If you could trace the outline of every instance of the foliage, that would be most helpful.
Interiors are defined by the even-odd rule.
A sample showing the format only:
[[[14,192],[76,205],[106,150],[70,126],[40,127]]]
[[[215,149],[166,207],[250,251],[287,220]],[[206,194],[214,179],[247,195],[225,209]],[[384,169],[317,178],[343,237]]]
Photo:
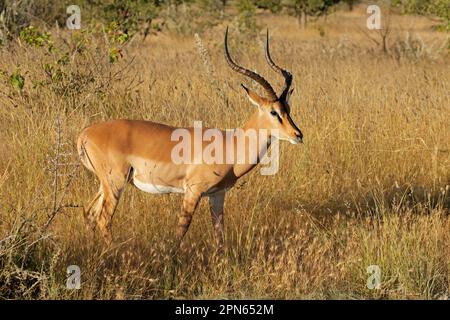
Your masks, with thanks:
[[[27,27],[35,20],[45,23],[53,27],[56,21],[59,25],[65,24],[66,14],[66,7],[64,2],[48,0],[2,0],[0,3],[0,42],[5,42],[19,35],[22,30]]]
[[[245,33],[247,32],[252,33],[257,29],[257,25],[255,16],[256,12],[256,7],[251,0],[238,0],[237,7],[238,11],[238,15],[237,19],[238,27],[240,31]]]
[[[23,75],[21,73],[19,69],[16,69],[9,77],[8,82],[11,87],[17,91],[20,92],[23,90],[25,83],[25,79]]]
[[[444,19],[444,23],[439,28],[446,31],[450,31],[450,0],[433,0],[429,5],[427,9],[431,14],[435,14],[435,15]]]
[[[319,15],[325,13],[327,9],[333,5],[337,1],[325,0],[284,0],[284,4],[287,8],[291,9],[290,11],[296,14],[304,10],[307,14],[312,15]]]
[[[108,23],[114,22],[125,34],[132,35],[140,31],[145,23],[150,22],[158,16],[160,1],[158,0],[139,0],[135,1],[119,0],[113,0],[102,5],[103,19]]]
[[[341,2],[345,2],[348,6],[350,11],[352,11],[354,7],[354,5],[358,3],[359,2],[361,1],[359,0],[344,0]],[[335,2],[337,2],[336,0]]]
[[[22,30],[20,33],[20,39],[30,46],[42,47],[47,46],[51,51],[52,45],[51,37],[49,32],[44,32],[40,30],[36,27],[32,25],[30,25]]]
[[[220,0],[190,0],[186,1],[169,1],[167,5],[163,5],[158,19],[163,20],[160,30],[174,31],[180,34],[191,34],[201,32],[217,25],[222,22],[228,16],[225,12],[225,5],[226,1]]]
[[[283,4],[287,9],[288,14],[294,15],[298,18],[300,23],[303,23],[304,27],[306,24],[306,15],[313,16],[319,16],[328,14],[329,9],[340,0],[284,0]]]
[[[110,63],[114,63],[124,56],[123,55],[121,47],[129,40],[131,36],[120,28],[119,24],[115,21],[110,23],[106,30],[110,44],[110,48],[108,50]]]
[[[430,0],[393,0],[391,4],[395,7],[399,7],[403,13],[414,13],[421,14],[426,13],[427,9],[427,8],[430,4]]]
[[[401,12],[405,14],[432,14],[438,16],[444,20],[443,24],[439,26],[439,29],[450,31],[450,0],[392,0],[392,6],[400,8]]]
[[[360,0],[239,0],[232,2],[225,0],[138,0],[134,1],[122,0],[80,0],[78,4],[81,8],[82,20],[84,25],[99,23],[109,26],[112,22],[120,32],[124,42],[138,33],[145,37],[149,34],[168,29],[184,34],[198,32],[218,24],[227,16],[227,7],[232,7],[239,12],[236,19],[241,32],[253,31],[257,29],[255,16],[256,8],[268,9],[273,13],[285,12],[295,16],[306,25],[306,17],[327,15],[331,7],[339,2],[348,4],[350,10]],[[54,25],[56,21],[60,26],[64,25],[67,17],[66,6],[63,2],[45,0],[5,0],[0,3],[0,45],[4,45],[8,41],[19,35],[21,31],[38,21],[47,28]],[[392,5],[399,8],[404,14],[432,14],[442,18],[444,23],[438,25],[440,29],[450,31],[450,0],[393,0]],[[35,45],[42,45],[45,41],[44,37],[40,39],[31,34]]]
[[[211,14],[223,12],[224,8],[225,8],[223,2],[220,0],[197,0],[196,4],[198,4],[200,10],[201,10],[207,14]]]
[[[282,0],[255,0],[255,4],[257,7],[270,10],[273,13],[280,13],[283,8]]]

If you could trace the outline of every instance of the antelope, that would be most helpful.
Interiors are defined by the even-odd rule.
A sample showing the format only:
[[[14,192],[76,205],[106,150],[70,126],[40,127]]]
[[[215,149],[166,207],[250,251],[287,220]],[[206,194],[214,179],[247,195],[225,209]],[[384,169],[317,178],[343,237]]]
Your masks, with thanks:
[[[178,142],[172,139],[173,134],[178,128],[163,124],[140,120],[111,120],[91,125],[83,130],[77,139],[77,149],[83,165],[97,176],[100,183],[99,190],[84,212],[86,224],[93,232],[97,226],[106,243],[112,244],[112,219],[117,205],[125,186],[130,183],[142,191],[150,193],[180,193],[184,194],[176,232],[176,242],[180,245],[191,223],[194,212],[201,198],[207,196],[216,240],[220,248],[224,243],[224,201],[226,191],[235,185],[236,181],[256,166],[265,154],[258,154],[256,161],[221,163],[174,163],[170,154]],[[224,37],[224,50],[226,62],[232,70],[253,80],[264,89],[266,96],[259,95],[242,84],[243,88],[248,99],[256,108],[253,114],[241,128],[241,132],[267,130],[267,138],[258,138],[258,146],[265,145],[270,146],[271,139],[286,140],[294,144],[302,143],[303,135],[290,116],[289,99],[293,91],[291,73],[274,64],[269,52],[269,33],[267,29],[265,57],[270,67],[284,77],[284,87],[279,97],[266,79],[256,73],[236,64],[230,56],[228,45],[228,27]],[[180,128],[188,132],[193,132],[194,128]],[[226,135],[223,130],[213,129],[220,133]],[[205,147],[211,142],[201,141]]]

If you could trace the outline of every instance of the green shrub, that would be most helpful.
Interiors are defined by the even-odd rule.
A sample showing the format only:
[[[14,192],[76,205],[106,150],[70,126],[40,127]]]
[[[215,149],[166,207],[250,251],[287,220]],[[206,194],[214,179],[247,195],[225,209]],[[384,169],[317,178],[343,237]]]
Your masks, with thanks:
[[[283,7],[282,2],[282,0],[256,0],[255,3],[255,4],[257,7],[269,10],[273,13],[280,13]]]
[[[37,28],[34,26],[30,25],[22,30],[20,33],[20,39],[30,46],[40,47],[47,46],[50,48],[52,45],[51,36],[50,38],[50,33],[41,31]]]
[[[239,0],[237,4],[238,13],[238,17],[237,21],[238,23],[238,27],[241,32],[249,32],[251,33],[256,31],[257,27],[255,15],[256,13],[256,7],[251,0]]]
[[[0,42],[5,42],[19,35],[22,30],[30,25],[34,21],[38,21],[49,26],[54,26],[56,22],[60,25],[64,25],[67,16],[66,11],[66,5],[62,1],[42,0],[23,0],[19,1],[15,0],[2,0],[0,3]]]
[[[428,6],[427,11],[432,14],[434,14],[444,19],[444,23],[438,27],[441,29],[445,31],[450,31],[450,0],[433,0]]]
[[[450,31],[450,0],[393,0],[392,5],[400,9],[402,13],[407,14],[432,14],[437,16],[443,19],[443,24],[439,25],[439,29],[446,31]]]
[[[18,92],[20,92],[23,90],[25,83],[25,77],[21,74],[19,69],[16,69],[9,77],[8,82],[11,87]]]
[[[106,23],[110,23],[115,22],[124,33],[131,36],[136,33],[141,31],[143,24],[154,19],[158,16],[160,2],[157,0],[138,0],[134,1],[120,0],[112,0],[101,6],[102,16]]]

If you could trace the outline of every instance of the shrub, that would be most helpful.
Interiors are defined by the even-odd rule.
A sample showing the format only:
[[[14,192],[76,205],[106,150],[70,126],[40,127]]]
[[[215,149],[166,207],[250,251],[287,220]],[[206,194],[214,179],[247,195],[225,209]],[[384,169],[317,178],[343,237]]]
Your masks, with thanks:
[[[9,0],[0,1],[0,42],[5,42],[19,35],[22,30],[30,25],[37,16],[39,22],[49,25],[54,25],[56,21],[61,25],[65,23],[66,15],[66,7],[64,3],[58,1],[42,0],[23,0],[19,1]]]
[[[281,12],[282,8],[283,8],[282,4],[282,0],[256,0],[255,3],[255,4],[257,7],[269,10],[273,13],[277,13]]]
[[[51,48],[52,44],[50,36],[50,33],[41,31],[37,28],[31,25],[26,28],[23,29],[20,33],[20,39],[30,46],[34,46],[39,47],[48,46],[49,50]]]
[[[439,29],[450,31],[450,0],[393,0],[392,5],[396,7],[400,8],[401,12],[405,14],[432,14],[437,16],[443,19],[443,24],[439,25]]]
[[[158,0],[139,0],[135,1],[117,0],[113,0],[112,2],[102,5],[101,8],[102,16],[106,23],[115,22],[118,26],[125,34],[132,35],[143,30],[143,24],[150,22],[158,16],[160,1]]]
[[[256,20],[255,15],[256,11],[256,7],[251,0],[239,0],[237,5],[238,13],[238,17],[237,21],[238,23],[238,27],[241,32],[250,32],[250,33],[254,32],[257,28]]]

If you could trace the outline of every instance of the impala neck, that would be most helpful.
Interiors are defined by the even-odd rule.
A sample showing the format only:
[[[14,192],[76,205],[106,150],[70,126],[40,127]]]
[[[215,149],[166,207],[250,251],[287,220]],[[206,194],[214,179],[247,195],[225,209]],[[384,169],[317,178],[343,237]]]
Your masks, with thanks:
[[[253,129],[254,130],[262,129],[263,127],[263,120],[262,113],[261,113],[258,108],[244,124],[243,123],[242,129],[245,130]]]
[[[258,156],[255,162],[242,164],[236,163],[234,167],[235,176],[240,177],[245,174],[256,166],[266,154],[268,149],[270,146],[270,136],[267,134],[260,134],[260,130],[263,129],[261,132],[267,133],[267,127],[260,111],[256,110],[246,123],[240,128],[246,133],[253,131],[255,131],[257,136],[257,151]],[[251,143],[245,143],[245,152],[247,155],[251,154]]]

